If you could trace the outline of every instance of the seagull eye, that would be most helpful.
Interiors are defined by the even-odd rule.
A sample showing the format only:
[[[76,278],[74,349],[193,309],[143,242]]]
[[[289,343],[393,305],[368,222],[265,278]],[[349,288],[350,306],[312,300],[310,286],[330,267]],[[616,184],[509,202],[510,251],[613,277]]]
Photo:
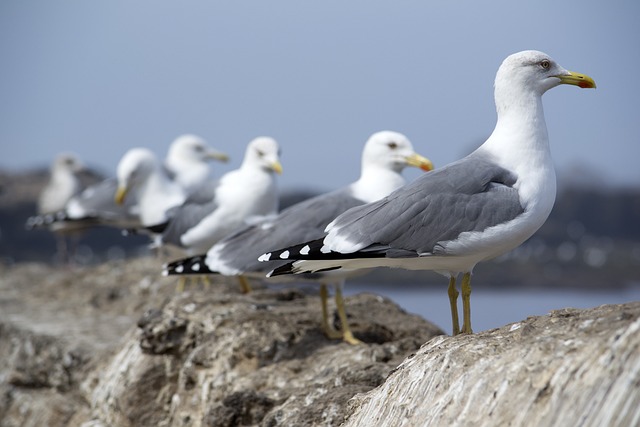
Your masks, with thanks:
[[[397,148],[398,146],[399,145],[395,142],[390,142],[389,144],[388,142],[388,147],[393,150]]]
[[[551,64],[550,61],[545,59],[540,62],[540,66],[544,69],[546,70],[549,69]]]
[[[197,145],[199,146],[195,146],[195,151],[200,152],[204,151],[204,147]]]
[[[256,152],[259,157],[264,157],[265,153],[262,151],[257,149]]]

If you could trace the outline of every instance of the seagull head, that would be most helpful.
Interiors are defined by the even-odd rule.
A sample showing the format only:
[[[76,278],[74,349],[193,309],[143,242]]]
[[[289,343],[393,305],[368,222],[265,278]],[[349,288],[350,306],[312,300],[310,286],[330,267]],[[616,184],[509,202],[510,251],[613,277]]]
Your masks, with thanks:
[[[433,164],[429,159],[415,152],[411,143],[407,137],[401,133],[390,131],[381,131],[373,134],[368,140],[363,151],[362,160],[362,169],[375,166],[400,172],[407,166],[417,167],[425,171],[429,171],[433,169]]]
[[[257,137],[248,144],[243,164],[250,167],[257,167],[263,170],[282,174],[282,168],[279,157],[280,155],[280,149],[276,140],[270,137]]]
[[[224,153],[214,149],[208,145],[204,139],[196,135],[188,134],[181,136],[174,140],[169,149],[167,160],[168,166],[172,169],[172,162],[185,163],[200,163],[207,162],[211,160],[215,160],[223,162],[227,162],[230,158]]]
[[[121,205],[123,204],[127,195],[131,189],[139,186],[152,174],[154,170],[158,168],[158,162],[155,155],[149,150],[145,148],[133,148],[126,152],[120,161],[117,168],[117,179],[118,185],[115,197],[116,204]]]
[[[84,164],[78,159],[78,157],[71,153],[62,153],[57,155],[53,162],[52,169],[53,172],[58,171],[65,171],[71,173],[77,173],[83,171],[85,168]]]
[[[574,85],[583,88],[595,88],[596,84],[592,78],[584,74],[566,70],[545,53],[533,50],[517,52],[507,57],[500,66],[496,76],[495,83],[496,104],[500,107],[512,100],[525,98],[528,92],[540,96],[550,89],[562,84]]]

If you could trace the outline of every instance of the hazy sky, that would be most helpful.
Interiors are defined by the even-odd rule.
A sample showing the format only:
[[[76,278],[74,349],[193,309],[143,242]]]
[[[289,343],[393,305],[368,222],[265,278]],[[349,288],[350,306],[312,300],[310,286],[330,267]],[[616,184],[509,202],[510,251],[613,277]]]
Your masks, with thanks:
[[[612,2],[418,1],[168,1],[153,0],[63,1],[2,1],[0,9],[0,169],[20,170],[47,165],[58,151],[73,151],[89,164],[113,175],[118,160],[130,146],[147,146],[163,158],[170,142],[181,133],[195,133],[233,157],[229,165],[216,165],[215,176],[238,166],[248,141],[257,135],[275,136],[283,148],[282,188],[309,186],[325,190],[346,184],[358,177],[362,145],[371,133],[385,128],[406,133],[417,150],[441,166],[465,154],[488,137],[494,126],[493,82],[498,65],[508,54],[525,49],[544,50],[566,68],[593,76],[599,88],[595,91],[563,86],[546,93],[544,103],[554,159],[560,171],[574,169],[613,184],[640,185],[640,25],[640,1]]]

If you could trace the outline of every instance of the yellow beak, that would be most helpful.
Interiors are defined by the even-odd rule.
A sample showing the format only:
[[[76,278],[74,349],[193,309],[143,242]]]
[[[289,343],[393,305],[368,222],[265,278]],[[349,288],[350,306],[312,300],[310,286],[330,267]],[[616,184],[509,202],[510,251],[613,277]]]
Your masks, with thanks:
[[[128,190],[128,188],[126,187],[119,186],[117,189],[114,200],[117,205],[121,205],[124,203]]]
[[[582,88],[596,88],[596,84],[594,80],[590,77],[584,74],[569,71],[569,75],[558,75],[554,77],[560,78],[561,84],[567,84],[574,85],[578,86]]]
[[[212,150],[207,153],[207,158],[223,162],[228,162],[230,157],[226,154],[218,151]]]
[[[429,159],[418,154],[416,153],[406,157],[405,160],[407,165],[420,168],[424,171],[430,171],[434,169],[433,163]]]
[[[282,174],[283,170],[282,166],[279,161],[274,161],[270,166],[272,170],[278,174]]]

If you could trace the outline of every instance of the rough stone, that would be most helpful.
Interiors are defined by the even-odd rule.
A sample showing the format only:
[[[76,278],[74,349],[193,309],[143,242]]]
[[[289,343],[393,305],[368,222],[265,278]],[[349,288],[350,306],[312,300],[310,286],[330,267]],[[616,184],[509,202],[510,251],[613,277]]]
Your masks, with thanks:
[[[588,310],[566,309],[555,311],[546,316],[534,317],[497,329],[473,335],[454,337],[437,337],[425,343],[414,356],[405,360],[381,386],[365,394],[358,395],[350,403],[350,414],[345,426],[381,425],[390,426],[441,425],[479,426],[484,425],[605,426],[625,426],[640,425],[640,302],[618,305],[607,305]]]

